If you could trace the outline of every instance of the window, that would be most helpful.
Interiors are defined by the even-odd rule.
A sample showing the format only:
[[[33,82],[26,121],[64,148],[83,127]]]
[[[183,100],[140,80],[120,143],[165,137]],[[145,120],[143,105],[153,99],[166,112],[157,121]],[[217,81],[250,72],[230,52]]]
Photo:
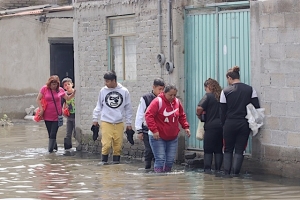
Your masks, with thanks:
[[[136,80],[136,49],[135,26],[135,19],[131,14],[130,16],[126,16],[112,17],[108,18],[109,30],[110,55],[110,65],[111,69],[115,70],[116,74],[117,74],[118,80]]]

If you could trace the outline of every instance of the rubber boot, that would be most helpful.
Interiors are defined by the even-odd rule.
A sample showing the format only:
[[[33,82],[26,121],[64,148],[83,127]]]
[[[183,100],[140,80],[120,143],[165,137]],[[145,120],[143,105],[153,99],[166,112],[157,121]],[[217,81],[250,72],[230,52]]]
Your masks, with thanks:
[[[58,150],[57,142],[56,141],[53,149],[56,151]]]
[[[242,154],[234,154],[233,163],[232,169],[233,173],[234,176],[238,176],[240,172],[242,165],[244,157]]]
[[[204,153],[204,172],[207,173],[211,173],[211,168],[213,156],[213,154]]]
[[[120,162],[120,156],[113,155],[113,164],[119,164]]]
[[[64,138],[64,146],[65,150],[71,149],[72,147],[72,139],[70,138]]]
[[[56,142],[56,139],[49,139],[48,150],[49,153],[52,153]]]
[[[223,160],[224,166],[224,172],[225,176],[231,177],[230,176],[232,164],[233,154],[231,153],[224,153],[224,162]]]
[[[223,161],[223,154],[214,154],[215,169],[217,173],[218,172],[222,169],[221,168]]]
[[[151,167],[151,161],[145,160],[145,169],[150,169]]]
[[[164,172],[171,172],[172,168],[173,167],[167,166],[164,167]]]
[[[97,165],[108,165],[108,155],[103,155],[102,153],[102,161]]]

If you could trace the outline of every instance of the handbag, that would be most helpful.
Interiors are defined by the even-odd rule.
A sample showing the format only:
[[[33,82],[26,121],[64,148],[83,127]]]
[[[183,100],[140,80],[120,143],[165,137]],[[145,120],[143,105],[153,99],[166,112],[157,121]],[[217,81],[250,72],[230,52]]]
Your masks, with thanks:
[[[204,133],[205,133],[204,129],[203,125],[204,127],[204,123],[200,120],[199,119],[196,135],[196,139],[201,140],[205,139],[204,138]]]
[[[52,96],[56,110],[56,111],[58,115],[58,127],[62,126],[63,124],[63,117],[62,112],[60,115],[58,112],[57,106],[55,101],[54,98],[53,94],[51,89],[50,88]]]

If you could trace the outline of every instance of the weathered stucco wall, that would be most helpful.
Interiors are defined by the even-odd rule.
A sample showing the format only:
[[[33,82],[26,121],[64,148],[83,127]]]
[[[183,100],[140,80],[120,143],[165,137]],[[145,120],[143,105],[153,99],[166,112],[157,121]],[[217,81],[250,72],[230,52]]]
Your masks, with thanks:
[[[45,23],[38,22],[38,16],[24,16],[20,17],[6,18],[0,20],[0,31],[1,35],[0,50],[0,78],[1,82],[0,87],[0,117],[4,112],[11,118],[23,118],[25,115],[25,108],[31,105],[36,106],[35,98],[41,86],[45,84],[50,75],[50,46],[48,40],[49,37],[73,37],[73,23],[72,19],[63,19],[55,18],[49,19],[49,17]]]
[[[72,0],[0,0],[0,10],[8,9],[23,8],[21,7],[33,6],[47,4],[48,4],[67,5],[72,4]]]
[[[259,94],[261,106],[266,108],[266,118],[264,128],[260,131],[259,135],[253,138],[253,158],[254,162],[253,165],[258,171],[292,177],[300,177],[297,172],[299,167],[300,155],[300,151],[299,147],[300,141],[300,127],[298,122],[300,118],[300,103],[299,99],[300,95],[300,84],[299,80],[300,72],[300,44],[300,25],[299,21],[300,15],[300,1],[296,0],[267,0],[265,1],[251,2],[251,32],[252,82]]]

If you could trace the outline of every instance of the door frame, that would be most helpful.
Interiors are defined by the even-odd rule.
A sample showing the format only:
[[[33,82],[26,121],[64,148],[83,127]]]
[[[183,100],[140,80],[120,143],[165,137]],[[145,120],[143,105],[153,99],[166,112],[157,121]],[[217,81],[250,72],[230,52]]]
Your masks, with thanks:
[[[195,88],[191,89],[190,88],[192,82],[201,86],[194,86],[196,87],[196,91],[203,87],[202,78],[199,78],[202,80],[189,80],[190,69],[194,70],[199,71],[199,69],[191,68],[188,60],[194,52],[189,53],[189,48],[187,48],[188,42],[187,35],[188,35],[186,31],[189,30],[187,26],[187,16],[196,15],[204,15],[211,14],[215,15],[215,21],[214,25],[215,31],[214,36],[214,46],[215,52],[214,57],[214,65],[211,65],[214,69],[210,71],[211,75],[210,76],[220,82],[220,72],[223,74],[223,71],[220,71],[219,61],[220,54],[219,43],[220,45],[219,36],[219,26],[220,28],[219,19],[219,14],[228,12],[245,12],[245,11],[249,12],[250,5],[249,1],[244,1],[240,2],[234,2],[224,3],[208,4],[204,7],[199,7],[189,6],[185,7],[185,11],[184,15],[185,23],[184,25],[185,29],[185,75],[186,78],[185,83],[185,99],[187,100],[191,94],[187,91],[195,90]],[[196,136],[185,141],[187,149],[192,150],[203,150],[203,141],[197,141]],[[190,114],[191,127],[191,131],[196,133],[198,121],[196,115]],[[186,101],[185,105],[185,109],[187,112],[194,113],[193,106],[196,108],[196,105],[198,102],[194,105],[189,105],[192,103]],[[251,154],[252,148],[252,142],[250,137],[246,151],[247,154]],[[205,91],[200,90],[200,94]],[[250,59],[250,51],[249,53],[249,61]],[[194,100],[190,100],[194,104]],[[249,21],[249,27],[250,25],[250,19]],[[192,94],[195,96],[198,94]],[[249,68],[251,69],[250,63]],[[251,77],[251,74],[248,75]],[[249,38],[250,41],[250,35]]]

